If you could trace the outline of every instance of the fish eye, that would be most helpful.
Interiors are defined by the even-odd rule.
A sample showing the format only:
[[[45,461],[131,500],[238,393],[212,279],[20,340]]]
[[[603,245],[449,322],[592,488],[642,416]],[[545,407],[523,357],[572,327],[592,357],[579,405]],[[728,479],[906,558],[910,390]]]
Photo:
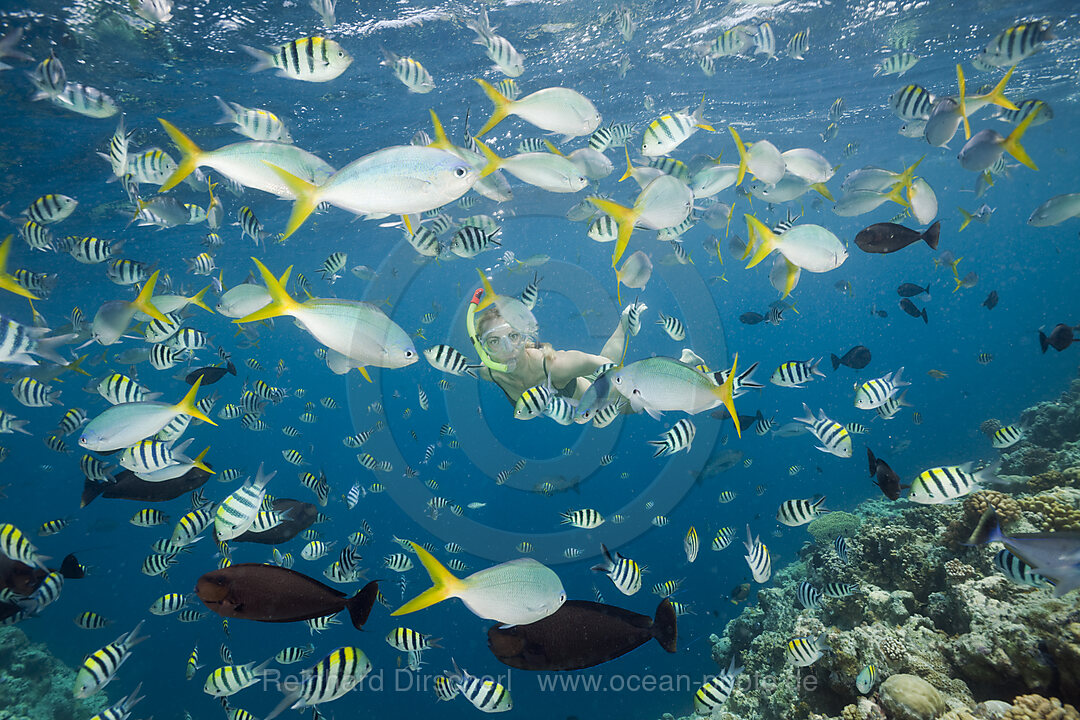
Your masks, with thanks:
[[[455,176],[459,178],[463,178],[467,174],[467,170],[463,167],[459,167],[455,169]]]
[[[405,357],[406,359],[410,359],[414,356],[414,352],[410,350],[406,350],[405,353]]]

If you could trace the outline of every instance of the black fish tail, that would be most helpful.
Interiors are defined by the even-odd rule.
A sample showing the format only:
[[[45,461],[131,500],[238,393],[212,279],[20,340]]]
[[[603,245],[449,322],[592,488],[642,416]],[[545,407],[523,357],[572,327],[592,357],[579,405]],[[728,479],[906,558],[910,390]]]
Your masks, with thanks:
[[[1039,333],[1039,341],[1042,353],[1045,354],[1049,346],[1048,339],[1044,332],[1040,330]]]
[[[937,221],[924,232],[921,237],[933,250],[937,250],[939,241],[940,225],[940,221]]]
[[[832,367],[835,372],[838,368],[841,363],[840,358],[834,354],[830,354],[830,358],[832,363]]]
[[[996,512],[993,507],[988,507],[981,517],[978,524],[972,533],[965,545],[982,545],[990,542],[1001,541],[1004,539]]]
[[[928,320],[927,313],[925,307],[921,310],[921,316],[924,321],[924,324],[928,324]]]
[[[653,635],[665,650],[670,653],[675,653],[677,649],[677,616],[669,598],[664,598],[657,608],[654,619],[653,630]]]
[[[378,595],[378,581],[374,580],[369,582],[364,586],[351,598],[346,603],[352,623],[356,629],[361,630],[368,619]]]
[[[85,507],[104,492],[105,488],[105,483],[99,482],[86,477],[84,480],[84,485],[79,507]]]

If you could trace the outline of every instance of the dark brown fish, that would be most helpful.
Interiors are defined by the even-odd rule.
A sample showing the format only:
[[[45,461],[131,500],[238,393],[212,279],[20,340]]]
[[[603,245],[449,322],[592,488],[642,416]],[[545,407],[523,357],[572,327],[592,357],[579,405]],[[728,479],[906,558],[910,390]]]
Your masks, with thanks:
[[[297,500],[285,498],[275,498],[272,502],[272,510],[282,515],[287,514],[282,522],[273,528],[260,533],[255,533],[248,531],[235,538],[233,542],[250,542],[273,545],[280,544],[292,539],[313,524],[318,514],[318,509],[315,505]]]
[[[996,290],[992,290],[982,304],[985,307],[989,310],[992,310],[998,303],[999,298]]]
[[[858,345],[852,348],[841,357],[831,354],[832,369],[836,370],[840,365],[844,365],[853,369],[859,370],[864,368],[868,365],[872,358],[871,351],[866,346]]]
[[[197,489],[206,483],[211,475],[202,469],[194,467],[180,477],[160,482],[151,482],[140,479],[132,471],[124,470],[116,474],[111,481],[101,482],[85,478],[80,507],[85,507],[99,496],[111,499],[122,499],[143,502],[166,502]]]
[[[1059,352],[1065,350],[1074,340],[1074,327],[1064,324],[1059,324],[1054,327],[1049,336],[1045,335],[1040,329],[1039,334],[1039,340],[1042,353],[1045,353],[1050,346]]]
[[[206,607],[224,617],[275,623],[296,622],[335,614],[347,608],[355,628],[362,629],[368,618],[378,593],[378,581],[369,582],[351,598],[346,598],[345,594],[314,579],[295,571],[273,565],[254,563],[242,563],[206,573],[197,580],[195,591]]]
[[[899,305],[904,312],[909,315],[916,318],[921,317],[928,325],[928,319],[925,308],[919,309],[915,305],[909,298],[903,298],[899,301]]]
[[[737,605],[748,598],[751,590],[751,584],[747,582],[748,583],[743,583],[733,588],[730,594],[730,599],[732,603]]]
[[[201,388],[213,384],[223,378],[225,374],[237,375],[236,368],[232,362],[228,361],[226,366],[222,367],[216,366],[210,366],[197,369],[189,373],[185,378],[185,382],[192,386],[200,378],[202,378]]]
[[[927,294],[925,300],[930,300],[930,289],[929,282],[925,288],[924,287],[911,283],[904,283],[897,287],[897,292],[900,297],[915,297],[922,294]]]
[[[881,254],[895,252],[921,240],[925,241],[931,248],[937,250],[940,230],[940,220],[932,225],[926,231],[921,232],[893,223],[877,223],[862,230],[856,235],[855,242],[857,246],[865,252]]]
[[[742,324],[755,325],[760,323],[765,320],[765,316],[755,312],[747,312],[740,315],[739,319]]]
[[[867,448],[870,476],[876,478],[874,482],[888,499],[895,500],[899,499],[902,489],[909,486],[902,485],[899,477],[886,462],[874,456],[873,451]]]
[[[569,600],[552,615],[531,624],[508,627],[493,624],[488,631],[488,647],[500,662],[518,669],[540,671],[565,671],[582,669],[595,666],[626,654],[655,638],[667,652],[675,653],[677,636],[676,614],[669,600],[665,598],[659,605],[654,618],[617,607],[589,601]]]
[[[48,573],[39,567],[28,565],[20,561],[9,558],[0,553],[0,589],[8,590],[20,596],[28,596],[35,591]],[[62,561],[59,571],[65,579],[79,579],[85,576],[85,571],[79,563],[73,554],[68,554]]]

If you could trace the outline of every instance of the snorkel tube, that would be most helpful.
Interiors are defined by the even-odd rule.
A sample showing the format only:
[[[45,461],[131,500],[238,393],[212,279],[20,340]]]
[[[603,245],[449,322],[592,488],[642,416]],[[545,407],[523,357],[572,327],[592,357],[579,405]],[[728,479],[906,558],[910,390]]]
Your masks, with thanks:
[[[480,339],[477,335],[475,325],[475,315],[479,307],[480,300],[484,292],[484,288],[477,288],[470,302],[470,306],[468,310],[466,321],[468,335],[481,361],[490,370],[505,373],[509,371],[509,367],[507,364],[495,362],[486,351]]]

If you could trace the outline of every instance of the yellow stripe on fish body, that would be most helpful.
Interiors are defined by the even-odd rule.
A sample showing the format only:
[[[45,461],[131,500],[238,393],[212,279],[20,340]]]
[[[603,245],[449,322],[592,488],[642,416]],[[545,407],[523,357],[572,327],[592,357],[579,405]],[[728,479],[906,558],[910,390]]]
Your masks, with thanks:
[[[75,624],[80,628],[89,630],[100,629],[111,623],[108,619],[92,611],[84,611],[74,618]]]
[[[181,593],[172,592],[165,595],[159,598],[150,606],[149,610],[152,614],[159,615],[166,615],[178,612],[186,606],[187,602],[187,596]]]
[[[309,670],[305,671],[303,683],[300,688],[286,696],[277,710],[286,708],[299,709],[335,700],[345,695],[358,685],[371,670],[372,666],[370,661],[361,649],[354,647],[343,647],[334,651]]]
[[[1021,426],[1013,425],[1009,425],[1000,428],[993,433],[992,440],[993,447],[997,449],[1006,449],[1018,443],[1024,436],[1024,430]]]
[[[959,466],[947,466],[932,468],[922,472],[911,484],[909,500],[923,504],[939,504],[953,501],[970,493],[980,485],[979,473],[971,474],[972,462]]]
[[[511,695],[502,684],[490,679],[482,679],[471,675],[466,671],[458,669],[457,684],[462,694],[479,710],[490,713],[509,711],[513,705]]]
[[[719,529],[711,544],[713,551],[722,551],[732,544],[736,531],[733,527],[724,527]]]
[[[141,621],[132,631],[121,636],[114,642],[109,644],[87,656],[77,674],[74,686],[74,696],[81,699],[93,695],[112,680],[120,666],[130,657],[133,647],[146,637],[137,635],[143,623]]]
[[[278,69],[278,76],[310,82],[326,82],[339,76],[348,68],[353,59],[336,41],[315,36],[297,39],[273,48],[271,52],[243,46],[246,51],[257,59],[257,63],[249,69],[252,73],[273,67]]]
[[[0,551],[9,558],[32,566],[36,566],[45,569],[43,562],[45,558],[41,558],[34,546],[18,528],[8,522],[0,526]]]
[[[390,631],[386,637],[386,641],[392,647],[403,652],[416,652],[431,648],[436,646],[437,640],[430,636],[424,635],[412,629],[403,627],[399,627]]]
[[[691,526],[688,530],[687,534],[684,539],[684,550],[688,562],[692,563],[696,560],[699,550],[699,538],[695,527]]]
[[[821,633],[817,638],[803,637],[795,637],[787,643],[785,652],[788,663],[800,667],[806,667],[812,664],[822,657],[824,651],[830,649],[825,642],[825,634]]]
[[[694,698],[695,710],[699,715],[708,716],[718,707],[722,705],[728,698],[733,690],[737,676],[741,673],[742,668],[736,666],[733,658],[727,670],[717,675],[705,683],[695,693]]]
[[[271,662],[272,658],[258,665],[253,662],[242,665],[229,665],[217,668],[210,674],[204,684],[204,693],[216,697],[228,697],[258,682],[264,669]]]

